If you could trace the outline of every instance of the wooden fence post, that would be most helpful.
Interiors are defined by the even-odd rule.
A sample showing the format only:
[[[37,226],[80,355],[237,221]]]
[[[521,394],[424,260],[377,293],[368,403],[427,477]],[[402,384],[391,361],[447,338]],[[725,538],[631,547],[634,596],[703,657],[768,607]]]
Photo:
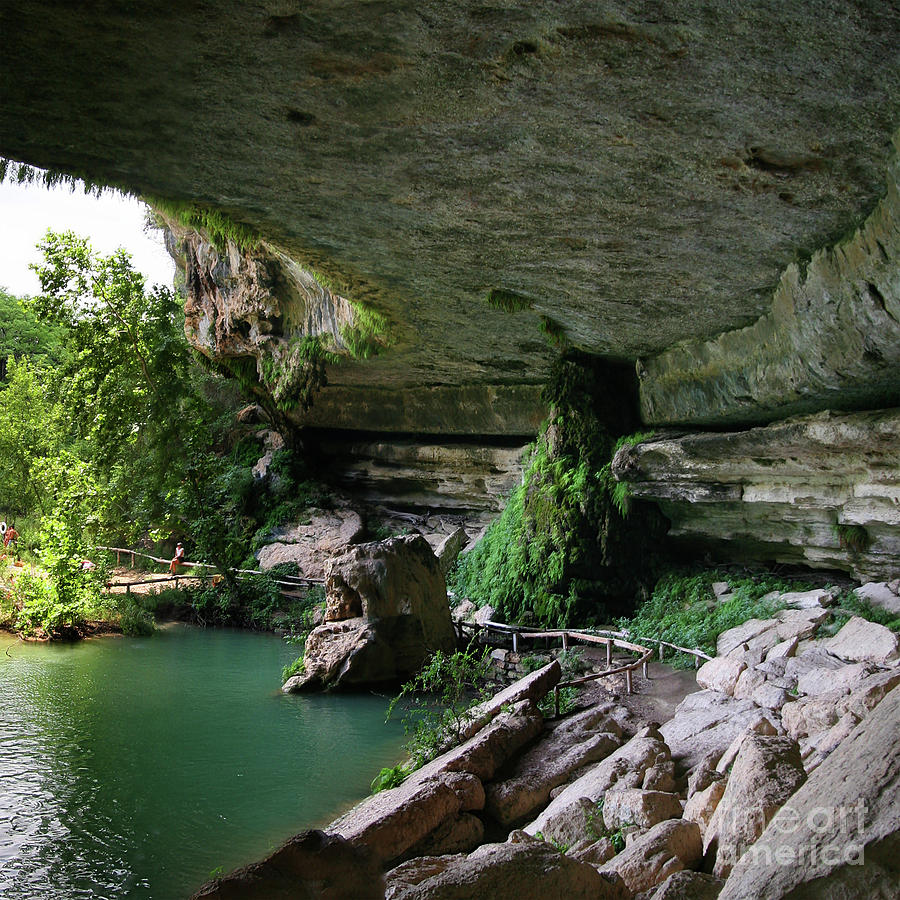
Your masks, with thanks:
[[[626,686],[627,694],[631,695],[633,692],[632,673],[632,669],[627,669],[625,675],[626,673]]]
[[[569,638],[568,632],[564,631],[562,635],[562,646],[564,651],[567,651],[569,648],[569,642],[568,638]]]
[[[606,642],[606,668],[609,669],[611,668],[611,643],[608,639]]]

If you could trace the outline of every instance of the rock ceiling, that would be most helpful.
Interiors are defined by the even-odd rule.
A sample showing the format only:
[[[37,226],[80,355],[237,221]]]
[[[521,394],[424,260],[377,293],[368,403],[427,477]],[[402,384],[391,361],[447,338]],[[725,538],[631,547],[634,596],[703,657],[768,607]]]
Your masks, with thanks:
[[[387,315],[395,345],[378,359],[336,367],[330,378],[335,389],[517,387],[541,382],[553,352],[539,330],[542,316],[574,346],[617,359],[647,358],[687,339],[710,339],[767,315],[784,269],[857,227],[882,198],[900,116],[900,7],[895,3],[829,0],[686,0],[682,2],[390,2],[104,2],[80,4],[23,0],[0,10],[0,156],[81,174],[154,196],[203,204],[251,226],[292,258],[349,285],[350,295]],[[521,311],[507,312],[487,304],[491,290],[514,294]]]

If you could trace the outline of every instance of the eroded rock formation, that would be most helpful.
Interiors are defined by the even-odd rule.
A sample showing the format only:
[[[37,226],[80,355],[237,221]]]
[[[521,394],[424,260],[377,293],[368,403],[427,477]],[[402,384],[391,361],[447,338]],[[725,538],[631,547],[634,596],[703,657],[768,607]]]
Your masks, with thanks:
[[[824,413],[739,432],[710,432],[658,438],[618,452],[613,468],[617,477],[627,482],[634,497],[655,500],[672,523],[669,536],[709,546],[733,558],[804,562],[821,567],[842,569],[866,580],[891,579],[900,574],[900,493],[900,411],[893,409],[847,415]]]
[[[325,563],[326,585],[326,605],[325,622],[314,629],[307,638],[304,657],[304,672],[289,679],[282,688],[286,692],[320,687],[349,686],[401,680],[415,672],[430,653],[437,650],[448,652],[455,648],[456,637],[450,614],[443,572],[427,541],[419,534],[379,542],[355,545],[332,557]]]

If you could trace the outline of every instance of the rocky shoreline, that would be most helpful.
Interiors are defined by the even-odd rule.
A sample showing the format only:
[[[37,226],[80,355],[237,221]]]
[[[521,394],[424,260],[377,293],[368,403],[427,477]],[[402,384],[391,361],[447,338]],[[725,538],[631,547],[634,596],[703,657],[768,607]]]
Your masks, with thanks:
[[[829,636],[831,595],[822,590],[781,597],[792,605],[769,620],[752,620],[719,636],[717,655],[696,673],[700,690],[687,696],[666,723],[643,723],[620,704],[604,702],[546,722],[536,704],[561,678],[556,661],[518,681],[477,709],[464,742],[412,774],[401,786],[374,794],[324,829],[295,836],[267,859],[204,885],[195,898],[357,897],[414,900],[473,897],[574,897],[670,900],[677,897],[774,898],[811,890],[816,897],[890,896],[896,886],[900,820],[900,758],[895,745],[900,706],[900,649],[897,636],[882,626],[854,617]]]

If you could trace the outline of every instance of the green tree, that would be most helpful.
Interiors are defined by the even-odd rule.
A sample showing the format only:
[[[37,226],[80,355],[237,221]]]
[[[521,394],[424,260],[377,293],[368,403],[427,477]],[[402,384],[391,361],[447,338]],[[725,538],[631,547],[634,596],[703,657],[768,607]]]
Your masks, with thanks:
[[[0,381],[5,381],[8,377],[9,363],[14,360],[25,359],[39,365],[57,365],[64,357],[66,352],[63,341],[64,331],[60,328],[40,321],[32,310],[27,307],[24,301],[0,288]]]
[[[248,485],[240,483],[224,449],[227,430],[239,399],[236,390],[195,364],[184,334],[182,305],[173,291],[159,287],[145,293],[143,276],[134,270],[124,249],[105,257],[94,254],[85,240],[71,233],[57,234],[50,231],[40,246],[45,262],[34,267],[41,281],[42,293],[27,302],[41,321],[64,327],[71,354],[58,370],[56,387],[81,456],[90,463],[103,493],[101,531],[129,540],[155,527],[190,534],[201,555],[221,569],[231,593],[239,592],[230,570],[244,555],[247,535],[242,515]]]
[[[33,513],[47,513],[52,505],[53,489],[47,482],[45,460],[57,458],[61,452],[63,424],[60,410],[49,390],[46,370],[39,368],[24,358],[18,362],[10,359],[7,385],[0,390],[0,508],[6,516],[15,518]]]

